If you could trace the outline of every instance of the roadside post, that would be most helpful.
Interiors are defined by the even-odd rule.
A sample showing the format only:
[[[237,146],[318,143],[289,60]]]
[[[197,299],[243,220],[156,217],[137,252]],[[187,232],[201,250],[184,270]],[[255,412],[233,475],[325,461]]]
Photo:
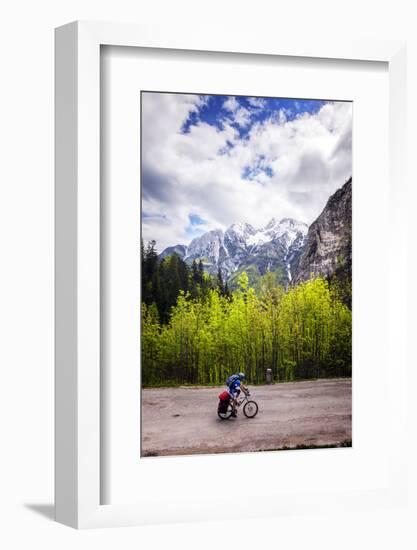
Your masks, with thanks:
[[[272,369],[268,368],[267,370],[266,368],[266,382],[267,384],[271,384],[272,382]]]

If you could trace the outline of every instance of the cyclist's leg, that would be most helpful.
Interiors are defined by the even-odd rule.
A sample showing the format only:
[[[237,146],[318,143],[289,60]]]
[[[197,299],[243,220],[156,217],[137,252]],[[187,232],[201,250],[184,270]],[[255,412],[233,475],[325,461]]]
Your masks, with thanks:
[[[237,402],[240,391],[241,390],[238,390],[233,393],[232,410],[232,415],[235,416],[236,416],[237,412]]]
[[[232,416],[234,413],[234,393],[228,388],[227,390],[229,394],[229,401],[232,408]]]
[[[236,412],[238,405],[238,400],[240,393],[241,390],[238,388],[237,387],[234,398],[235,406],[235,412]]]

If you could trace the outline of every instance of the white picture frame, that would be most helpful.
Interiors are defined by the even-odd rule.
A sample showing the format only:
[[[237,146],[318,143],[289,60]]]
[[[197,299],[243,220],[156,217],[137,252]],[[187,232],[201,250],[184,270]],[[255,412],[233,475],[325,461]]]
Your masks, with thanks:
[[[100,444],[101,421],[100,380],[100,46],[105,45],[203,51],[342,60],[381,61],[389,64],[389,116],[390,186],[393,214],[399,220],[404,206],[402,191],[405,187],[405,46],[402,42],[374,41],[342,41],[335,43],[294,39],[292,44],[270,35],[248,35],[241,31],[212,33],[209,29],[191,29],[186,33],[178,33],[175,29],[108,23],[75,22],[56,29],[56,234],[56,423],[56,492],[55,501],[57,521],[78,528],[130,525],[160,521],[162,516],[167,520],[216,519],[215,506],[190,518],[181,517],[167,495],[166,513],[158,515],[154,506],[146,510],[133,504],[101,505]],[[332,506],[355,507],[360,500],[363,505],[373,506],[377,502],[394,505],[406,497],[406,480],[403,466],[406,460],[400,432],[397,450],[391,457],[391,473],[384,491],[372,490],[358,494],[323,495],[320,500],[314,495],[289,495],[284,503],[278,503],[269,513],[304,512],[313,506],[320,509]],[[399,341],[398,372],[391,385],[397,396],[390,404],[395,410],[397,422],[405,418],[405,409],[401,403],[406,381],[406,359],[404,342]],[[405,323],[405,298],[401,293],[399,299],[390,305],[390,313]]]

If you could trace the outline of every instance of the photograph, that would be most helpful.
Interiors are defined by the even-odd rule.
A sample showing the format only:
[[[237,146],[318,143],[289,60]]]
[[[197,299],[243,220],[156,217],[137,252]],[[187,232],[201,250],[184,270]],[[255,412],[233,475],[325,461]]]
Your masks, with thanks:
[[[140,104],[141,278],[140,389],[141,417],[140,458],[146,457],[352,447],[352,134],[353,102],[344,100],[209,94],[172,91],[140,91]]]

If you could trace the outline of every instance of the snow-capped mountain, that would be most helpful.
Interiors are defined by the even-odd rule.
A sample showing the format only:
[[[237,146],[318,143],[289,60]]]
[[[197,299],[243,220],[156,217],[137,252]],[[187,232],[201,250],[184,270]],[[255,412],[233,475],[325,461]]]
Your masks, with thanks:
[[[234,223],[224,232],[219,229],[210,231],[192,240],[189,245],[177,245],[166,249],[162,252],[161,257],[176,253],[188,263],[201,260],[206,270],[212,274],[217,274],[220,267],[223,277],[227,280],[236,272],[251,269],[263,274],[267,271],[280,269],[282,278],[286,283],[291,282],[293,267],[298,260],[309,227],[301,222],[288,218],[277,220],[273,218],[266,226],[258,229],[247,223]]]
[[[178,245],[165,249],[160,257],[164,257],[176,253],[188,263],[201,260],[206,270],[215,275],[220,267],[224,279],[230,281],[232,287],[235,283],[240,272],[246,271],[253,282],[267,271],[278,272],[281,284],[295,284],[307,280],[312,276],[320,275],[329,279],[335,278],[342,282],[351,281],[352,265],[352,177],[329,198],[322,212],[309,227],[304,223],[288,218],[279,220],[271,219],[267,225],[258,229],[247,223],[234,223],[224,232],[219,229],[210,231],[195,239],[188,245]]]

